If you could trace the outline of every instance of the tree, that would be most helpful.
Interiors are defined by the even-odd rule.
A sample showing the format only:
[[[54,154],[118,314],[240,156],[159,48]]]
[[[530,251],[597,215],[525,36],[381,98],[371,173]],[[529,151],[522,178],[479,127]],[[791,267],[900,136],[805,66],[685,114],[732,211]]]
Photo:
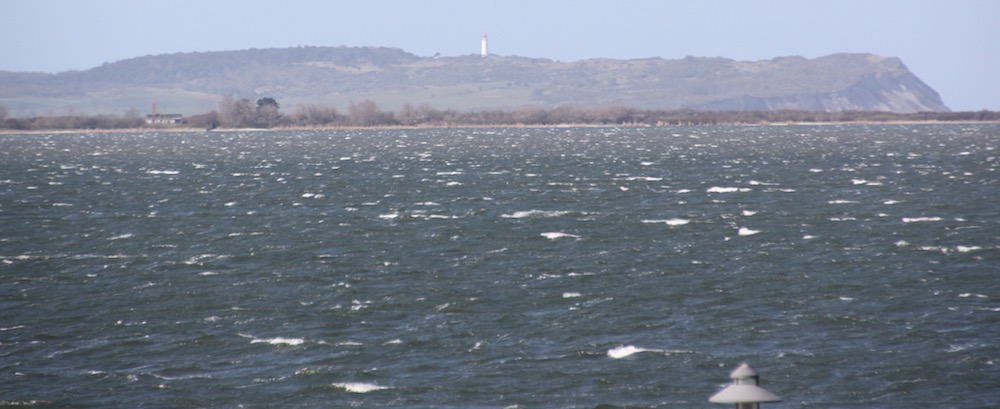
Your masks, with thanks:
[[[298,105],[295,110],[290,116],[293,123],[304,126],[313,126],[330,125],[343,121],[343,116],[334,107],[323,107],[312,104],[306,105]]]
[[[270,128],[279,124],[282,119],[282,115],[279,111],[280,106],[274,98],[268,97],[257,99],[257,105],[254,125],[259,127]]]
[[[352,124],[356,126],[364,126],[387,125],[392,123],[392,114],[384,112],[380,109],[374,101],[366,99],[358,103],[353,103],[348,106],[348,116]]]
[[[236,128],[253,126],[256,118],[256,110],[248,99],[244,98],[237,98],[227,94],[219,104],[219,119],[222,125]]]

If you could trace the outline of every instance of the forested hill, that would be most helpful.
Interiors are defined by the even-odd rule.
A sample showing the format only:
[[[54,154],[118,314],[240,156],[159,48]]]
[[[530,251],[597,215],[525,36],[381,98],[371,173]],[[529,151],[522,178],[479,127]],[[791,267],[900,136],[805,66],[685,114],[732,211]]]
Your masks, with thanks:
[[[758,110],[788,109],[818,111],[870,110],[898,112],[949,111],[936,92],[917,77],[897,58],[865,54],[837,54],[813,59],[786,57],[750,62],[718,58],[689,57],[675,60],[656,58],[626,60],[597,59],[569,62],[511,56],[420,57],[398,49],[362,47],[301,47],[144,56],[102,65],[93,69],[52,74],[0,72],[0,101],[14,116],[70,111],[88,113],[120,113],[134,108],[144,113],[155,100],[161,111],[191,114],[213,110],[225,94],[250,98],[273,97],[285,108],[307,103],[341,108],[353,102],[370,99],[391,110],[407,104],[462,110],[511,109],[527,106],[550,108],[562,105],[587,106],[617,105],[649,109]]]

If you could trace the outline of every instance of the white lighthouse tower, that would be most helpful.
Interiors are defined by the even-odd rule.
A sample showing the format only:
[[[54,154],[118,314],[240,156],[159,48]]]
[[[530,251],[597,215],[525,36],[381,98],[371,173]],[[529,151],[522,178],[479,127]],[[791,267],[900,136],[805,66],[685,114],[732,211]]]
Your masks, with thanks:
[[[481,44],[481,56],[483,57],[487,57],[488,55],[488,44],[487,35],[484,33],[482,37]]]

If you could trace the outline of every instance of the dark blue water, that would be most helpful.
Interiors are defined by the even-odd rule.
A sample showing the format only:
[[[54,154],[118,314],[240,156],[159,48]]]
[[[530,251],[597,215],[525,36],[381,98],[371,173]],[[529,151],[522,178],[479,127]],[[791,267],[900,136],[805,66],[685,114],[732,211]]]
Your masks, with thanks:
[[[748,361],[783,402],[764,407],[989,408],[1000,403],[1000,124],[946,125],[385,130],[378,131],[0,134],[0,407],[105,408],[370,408],[722,408],[707,402],[739,363]]]

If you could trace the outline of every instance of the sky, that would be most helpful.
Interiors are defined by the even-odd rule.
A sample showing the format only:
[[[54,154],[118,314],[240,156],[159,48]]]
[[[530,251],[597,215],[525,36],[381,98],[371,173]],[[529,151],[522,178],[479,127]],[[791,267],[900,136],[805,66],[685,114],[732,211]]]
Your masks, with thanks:
[[[0,71],[57,72],[88,69],[107,63],[145,55],[298,46],[372,46],[398,48],[422,57],[478,54],[482,35],[487,33],[491,54],[543,58],[566,62],[595,58],[647,58],[722,57],[746,62],[795,55],[811,58],[842,52],[870,53],[899,58],[918,77],[939,92],[945,104],[955,111],[1000,110],[1000,0],[543,0],[363,0],[343,1],[309,0],[181,0],[142,2],[131,0],[0,0]]]

